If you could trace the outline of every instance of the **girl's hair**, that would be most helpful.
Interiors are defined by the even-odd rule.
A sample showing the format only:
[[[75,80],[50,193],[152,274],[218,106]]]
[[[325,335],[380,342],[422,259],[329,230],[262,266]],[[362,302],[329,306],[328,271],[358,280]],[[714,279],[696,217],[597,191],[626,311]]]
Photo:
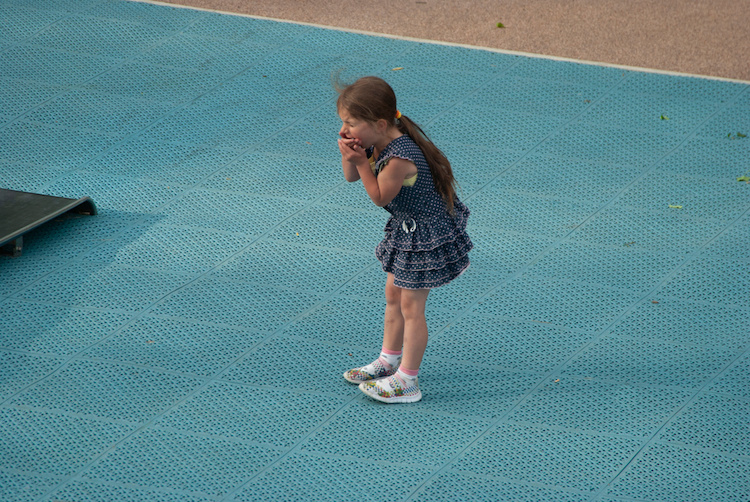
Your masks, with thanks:
[[[349,85],[343,85],[336,79],[333,85],[339,94],[337,102],[337,108],[346,110],[352,117],[372,123],[382,119],[390,123],[395,123],[401,133],[408,135],[419,147],[423,153],[430,169],[435,187],[445,202],[449,212],[453,213],[456,190],[456,183],[450,163],[442,151],[435,146],[420,127],[406,116],[402,114],[399,119],[396,119],[397,110],[395,93],[387,82],[377,77],[371,76],[361,78]]]

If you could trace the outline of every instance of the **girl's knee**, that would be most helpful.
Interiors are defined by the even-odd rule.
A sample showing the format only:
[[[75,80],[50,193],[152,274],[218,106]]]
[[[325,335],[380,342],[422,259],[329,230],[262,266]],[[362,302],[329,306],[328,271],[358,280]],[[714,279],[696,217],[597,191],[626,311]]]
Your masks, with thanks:
[[[402,313],[405,319],[411,319],[424,318],[426,301],[429,290],[404,290],[401,295],[401,299],[400,304]]]

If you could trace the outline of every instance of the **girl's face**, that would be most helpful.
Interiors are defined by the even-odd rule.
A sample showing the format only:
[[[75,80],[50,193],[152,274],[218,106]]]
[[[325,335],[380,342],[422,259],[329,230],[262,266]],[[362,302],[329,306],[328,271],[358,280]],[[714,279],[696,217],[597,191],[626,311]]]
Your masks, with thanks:
[[[380,138],[381,134],[378,130],[377,125],[363,120],[352,117],[347,110],[343,108],[339,110],[339,115],[342,121],[342,126],[339,134],[343,138],[356,140],[361,147],[368,148],[376,144]]]

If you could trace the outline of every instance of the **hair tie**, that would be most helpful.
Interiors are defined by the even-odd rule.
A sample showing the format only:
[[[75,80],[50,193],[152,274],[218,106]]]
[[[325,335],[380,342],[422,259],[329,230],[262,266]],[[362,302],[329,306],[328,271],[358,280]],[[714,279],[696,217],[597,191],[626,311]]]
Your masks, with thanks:
[[[398,110],[396,111],[396,115],[395,117],[397,120],[401,118],[401,116],[402,116],[400,111]]]

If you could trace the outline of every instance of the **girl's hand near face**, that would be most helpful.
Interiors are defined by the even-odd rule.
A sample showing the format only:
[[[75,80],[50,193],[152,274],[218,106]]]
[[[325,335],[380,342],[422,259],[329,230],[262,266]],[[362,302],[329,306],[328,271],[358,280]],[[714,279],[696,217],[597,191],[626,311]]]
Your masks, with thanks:
[[[348,137],[342,132],[339,133],[341,139],[339,141],[340,145],[342,143],[348,146],[353,149],[356,145],[361,147],[361,141],[355,138]]]
[[[366,154],[359,141],[353,138],[347,138],[341,133],[341,137],[338,141],[338,145],[342,156],[342,165],[345,179],[350,182],[354,182],[360,179],[360,175],[356,165],[361,164],[365,164],[370,165]]]
[[[358,140],[349,138],[342,138],[338,140],[339,148],[342,156],[342,160],[355,166],[362,164],[369,164],[366,152]]]

